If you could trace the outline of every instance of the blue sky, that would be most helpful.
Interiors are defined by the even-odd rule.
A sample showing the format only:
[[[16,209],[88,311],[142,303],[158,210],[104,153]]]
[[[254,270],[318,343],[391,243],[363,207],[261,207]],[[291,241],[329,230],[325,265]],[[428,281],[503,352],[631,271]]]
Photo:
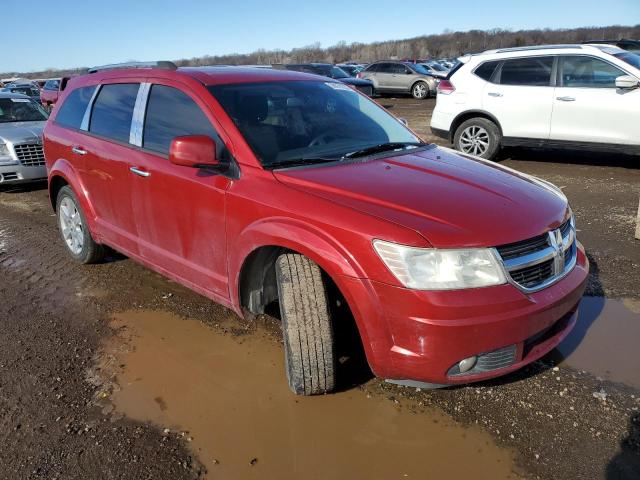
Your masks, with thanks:
[[[0,71],[32,71],[52,67],[86,66],[131,60],[175,59],[209,54],[246,53],[257,49],[292,48],[319,42],[326,47],[342,40],[364,42],[412,37],[425,34],[440,33],[444,30],[550,28],[640,23],[640,0],[617,0],[609,5],[599,0],[429,0],[418,2],[379,0],[286,0],[282,1],[256,0],[58,0],[15,0],[2,7],[2,50],[0,56]],[[420,3],[423,13],[416,15],[416,5]]]

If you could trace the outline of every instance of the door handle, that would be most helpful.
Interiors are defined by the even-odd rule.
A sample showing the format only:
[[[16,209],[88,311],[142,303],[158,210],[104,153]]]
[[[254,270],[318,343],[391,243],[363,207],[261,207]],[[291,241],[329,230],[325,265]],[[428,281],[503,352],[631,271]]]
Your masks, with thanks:
[[[75,146],[71,149],[73,153],[80,155],[86,155],[87,153],[87,151],[80,147]]]
[[[151,175],[150,172],[144,171],[136,167],[130,167],[130,171],[135,174],[142,177],[148,177]]]
[[[576,100],[574,97],[564,96],[562,97],[556,97],[557,100],[567,102],[572,102]]]
[[[503,95],[502,93],[496,92],[488,92],[488,95],[494,97],[502,97]]]

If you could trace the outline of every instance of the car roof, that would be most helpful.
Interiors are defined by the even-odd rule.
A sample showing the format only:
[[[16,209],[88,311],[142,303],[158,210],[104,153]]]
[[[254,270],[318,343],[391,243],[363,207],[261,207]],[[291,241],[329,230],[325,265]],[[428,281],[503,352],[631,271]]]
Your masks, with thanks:
[[[158,68],[126,68],[105,70],[74,77],[70,80],[74,85],[78,83],[83,84],[90,79],[99,81],[122,78],[138,78],[142,81],[146,77],[150,75],[160,78],[175,79],[187,77],[205,85],[211,85],[245,83],[254,83],[305,80],[313,80],[332,81],[327,78],[295,71],[266,68],[260,68],[241,66],[206,66],[204,67],[181,67],[173,70]]]
[[[23,99],[25,98],[31,100],[31,97],[28,96],[23,94],[8,92],[0,91],[0,98],[19,98]]]
[[[552,44],[545,45],[518,47],[513,47],[489,50],[477,53],[467,54],[458,58],[465,64],[472,59],[481,60],[485,60],[485,57],[491,57],[497,59],[510,58],[516,56],[530,56],[543,55],[593,53],[601,54],[603,53],[616,53],[624,51],[613,45],[608,45],[570,44]],[[607,47],[606,51],[603,47]]]

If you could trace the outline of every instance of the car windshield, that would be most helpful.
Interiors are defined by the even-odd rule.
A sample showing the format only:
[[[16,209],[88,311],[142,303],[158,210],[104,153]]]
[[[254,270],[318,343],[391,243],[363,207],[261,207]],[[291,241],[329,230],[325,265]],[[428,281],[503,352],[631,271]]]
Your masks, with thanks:
[[[348,78],[351,76],[340,67],[334,66],[320,67],[323,75],[327,76],[334,79]]]
[[[0,123],[35,121],[43,121],[47,120],[47,115],[43,108],[38,104],[30,99],[26,98],[0,98]]]
[[[428,75],[429,73],[424,66],[423,66],[419,64],[413,64],[409,66],[415,71],[420,74]]]
[[[407,148],[421,144],[420,140],[394,117],[377,104],[343,84],[335,82],[300,81],[217,85],[208,87],[210,91],[230,116],[264,167],[271,168],[294,161],[304,164],[341,159],[353,152],[383,145],[407,144]]]
[[[624,61],[629,64],[636,68],[640,69],[640,55],[629,52],[620,52],[613,55],[617,58]]]

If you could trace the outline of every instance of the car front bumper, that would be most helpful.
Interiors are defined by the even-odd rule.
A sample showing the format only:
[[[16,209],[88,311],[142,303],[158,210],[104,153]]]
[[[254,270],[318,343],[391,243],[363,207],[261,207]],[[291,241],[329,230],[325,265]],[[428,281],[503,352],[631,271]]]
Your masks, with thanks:
[[[352,281],[348,297],[361,332],[369,364],[377,376],[402,384],[440,386],[468,383],[495,377],[514,371],[546,354],[560,343],[576,324],[579,303],[585,288],[589,267],[583,247],[579,244],[576,264],[570,273],[553,285],[534,293],[526,293],[509,284],[485,288],[451,291],[417,291],[372,281]],[[467,357],[486,355],[484,366],[492,367],[461,374],[452,373],[458,363]]]
[[[46,166],[43,165],[39,166],[24,166],[20,164],[12,165],[0,166],[0,185],[24,183],[39,180],[47,179],[47,173]]]

